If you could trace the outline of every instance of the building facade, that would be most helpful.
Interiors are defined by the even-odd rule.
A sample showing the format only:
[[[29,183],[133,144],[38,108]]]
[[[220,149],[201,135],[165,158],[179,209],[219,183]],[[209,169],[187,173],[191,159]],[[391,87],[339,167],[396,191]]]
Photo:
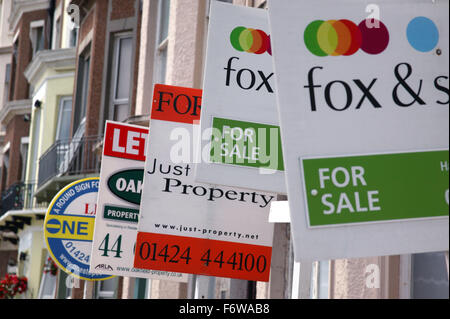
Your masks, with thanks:
[[[11,75],[12,38],[12,35],[9,31],[9,25],[8,20],[11,9],[11,0],[4,0],[0,2],[0,113],[4,106],[9,99],[9,90]],[[7,272],[9,267],[15,265],[17,258],[17,238],[5,227],[0,227],[0,278],[3,278]],[[0,167],[3,167],[3,156],[5,145],[5,139],[6,131],[4,125],[0,123]],[[0,216],[3,212],[3,202],[0,200]],[[3,169],[0,169],[0,181],[3,181]]]

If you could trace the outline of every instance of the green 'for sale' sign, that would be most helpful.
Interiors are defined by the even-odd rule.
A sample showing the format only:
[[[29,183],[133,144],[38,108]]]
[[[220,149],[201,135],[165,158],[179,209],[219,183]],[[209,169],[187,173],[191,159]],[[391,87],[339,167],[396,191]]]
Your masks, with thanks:
[[[218,163],[275,170],[280,171],[284,171],[284,167],[280,132],[280,128],[277,126],[251,122],[214,117],[213,120],[213,132],[211,140],[211,162]]]
[[[423,152],[337,157],[302,159],[309,223],[309,227],[356,223],[449,216],[449,151],[428,151]]]

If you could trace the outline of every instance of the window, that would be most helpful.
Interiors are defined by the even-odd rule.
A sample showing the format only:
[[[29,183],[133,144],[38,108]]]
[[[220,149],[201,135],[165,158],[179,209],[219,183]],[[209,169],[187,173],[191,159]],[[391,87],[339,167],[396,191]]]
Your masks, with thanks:
[[[313,263],[313,267],[311,285],[312,299],[329,299],[329,293],[328,295],[329,285],[329,269],[330,265],[329,261],[318,261]]]
[[[6,151],[4,151],[3,158],[2,178],[1,183],[1,189],[4,190],[6,189],[7,183],[7,178],[9,166],[10,153],[8,148],[8,150]]]
[[[69,48],[71,48],[76,47],[78,38],[78,28],[75,28],[74,26],[74,28],[70,30],[69,37]]]
[[[33,57],[38,52],[45,49],[45,44],[44,22],[45,21],[41,20],[39,20],[41,21],[35,21],[31,22],[30,27],[30,38],[32,43]]]
[[[170,0],[159,0],[158,26],[157,37],[157,50],[156,54],[155,83],[165,83],[166,81],[167,54],[168,44],[169,15],[170,13]]]
[[[411,298],[418,299],[449,299],[449,283],[445,253],[443,252],[437,252],[433,253],[412,254],[412,289]]]
[[[24,181],[25,178],[28,154],[29,144],[29,137],[27,136],[21,138],[20,152],[21,158],[22,167],[21,172],[20,181]]]
[[[59,17],[55,20],[53,33],[52,48],[54,49],[59,49],[61,46],[61,18]]]
[[[129,117],[130,109],[130,91],[132,79],[131,78],[132,71],[133,41],[132,35],[128,33],[114,34],[112,63],[111,92],[109,112],[108,118],[111,118],[115,121],[124,121]]]
[[[69,275],[65,272],[59,269],[58,273],[59,279],[58,278],[57,298],[60,299],[71,299],[72,291],[72,285],[76,286],[75,285],[75,281],[80,279],[78,279]]]
[[[65,168],[67,164],[65,161],[67,159],[66,154],[69,149],[66,143],[70,137],[70,130],[72,110],[72,96],[61,97],[59,104],[59,111],[57,129],[55,139],[57,141],[66,141],[61,143],[57,150],[57,162],[61,165],[59,168],[61,172],[65,172],[64,168]],[[82,127],[82,125],[79,126]]]
[[[36,28],[36,43],[35,52],[37,52],[44,49],[44,29],[43,27],[40,27]]]
[[[86,116],[87,109],[88,93],[89,86],[90,70],[90,57],[85,58],[87,59],[83,59],[82,64],[83,64],[82,69],[82,85],[81,90],[82,88],[81,97],[81,101],[80,115],[79,117],[82,121]]]
[[[96,290],[98,299],[116,299],[117,297],[116,290],[117,292],[118,282],[118,277],[115,277],[110,279],[102,281],[97,282],[96,284],[97,289]]]
[[[86,116],[87,109],[88,93],[89,85],[90,59],[90,55],[86,53],[87,54],[82,54],[79,58],[77,82],[76,100],[75,109],[73,131],[74,135],[84,135],[84,132],[79,132],[76,134],[78,130],[85,126],[82,125]],[[89,52],[89,47],[86,51]]]
[[[55,140],[68,140],[70,137],[71,113],[72,115],[72,97],[70,96],[60,98],[59,109],[58,123]]]
[[[49,272],[43,271],[38,296],[39,299],[54,299],[56,295],[57,277],[56,275],[53,275]],[[48,260],[49,256],[47,253],[47,258]]]
[[[18,52],[18,38],[13,44],[12,62],[11,66],[10,77],[10,84],[8,97],[7,101],[11,101],[13,99],[15,88],[15,80],[17,64]]]
[[[5,100],[1,101],[2,103],[2,105],[7,101],[9,100],[9,91],[11,80],[11,64],[7,64],[6,66],[5,73],[4,97],[3,99]]]
[[[88,46],[79,57],[79,62],[77,72],[77,80],[75,96],[75,104],[73,118],[72,140],[70,144],[64,143],[61,144],[58,149],[58,164],[59,162],[58,170],[59,174],[63,174],[67,172],[72,161],[77,154],[82,151],[81,149],[82,143],[79,143],[85,134],[86,126],[86,120],[88,97],[90,78],[90,46]],[[65,128],[61,126],[61,133],[62,135]]]
[[[144,278],[137,278],[135,279],[134,294],[134,299],[146,299],[146,293],[148,284],[148,280]]]
[[[38,148],[40,131],[41,117],[41,109],[39,108],[35,108],[34,113],[32,128],[32,134],[31,138],[32,138],[31,152],[30,156],[31,160],[30,173],[30,178],[33,180],[37,179],[36,178],[36,170],[39,164],[38,155]]]

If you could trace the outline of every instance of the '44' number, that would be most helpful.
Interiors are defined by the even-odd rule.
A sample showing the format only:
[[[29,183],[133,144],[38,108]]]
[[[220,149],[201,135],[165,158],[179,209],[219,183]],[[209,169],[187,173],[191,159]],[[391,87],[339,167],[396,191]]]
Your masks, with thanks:
[[[122,252],[121,247],[122,235],[119,235],[119,236],[114,243],[110,249],[109,246],[110,234],[108,233],[103,240],[100,245],[98,249],[103,252],[102,256],[109,257],[109,252],[113,252],[115,253],[114,257],[119,258],[121,258],[121,254]]]

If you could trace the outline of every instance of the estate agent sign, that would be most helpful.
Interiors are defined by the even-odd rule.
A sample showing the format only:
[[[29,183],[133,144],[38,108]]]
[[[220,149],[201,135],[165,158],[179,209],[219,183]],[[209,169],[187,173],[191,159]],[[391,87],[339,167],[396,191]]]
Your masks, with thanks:
[[[211,5],[206,63],[205,68],[203,106],[201,119],[202,147],[198,151],[202,151],[202,160],[196,166],[196,180],[202,182],[247,188],[285,194],[286,190],[283,156],[276,100],[275,79],[272,60],[272,53],[267,10],[238,6],[212,1]],[[210,152],[203,152],[206,146],[211,148]]]
[[[198,141],[193,137],[202,109],[202,90],[162,85],[155,85],[150,124],[150,133],[147,150],[134,267],[141,269],[164,270],[196,274],[261,281],[269,281],[273,234],[273,225],[268,222],[271,201],[275,199],[275,194],[243,189],[239,189],[209,184],[195,183],[193,171],[194,144]]]
[[[338,6],[334,0],[284,0],[269,2],[272,48],[276,75],[279,112],[296,259],[310,259],[315,260],[413,253],[448,250],[449,224],[449,1],[405,0],[374,1],[367,9],[364,2],[353,0],[340,0]]]
[[[187,275],[179,273],[133,268],[138,223],[140,215],[139,207],[142,193],[145,157],[149,130],[145,127],[115,122],[106,121],[105,134],[97,206],[97,212],[91,258],[91,273],[110,274],[135,277],[143,277],[177,281],[187,281]]]

